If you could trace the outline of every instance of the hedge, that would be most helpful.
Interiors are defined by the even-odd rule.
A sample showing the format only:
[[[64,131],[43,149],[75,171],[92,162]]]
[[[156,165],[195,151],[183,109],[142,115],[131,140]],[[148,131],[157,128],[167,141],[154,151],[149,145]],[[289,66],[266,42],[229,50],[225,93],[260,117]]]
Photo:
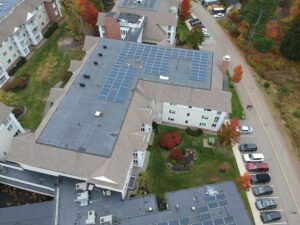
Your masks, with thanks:
[[[49,38],[55,31],[58,27],[58,25],[59,24],[55,23],[53,24],[52,24],[44,34],[44,36],[43,34],[44,38]]]
[[[195,129],[190,128],[186,128],[186,130],[185,130],[188,135],[193,136],[195,137],[200,136],[203,134],[203,130],[201,128]]]

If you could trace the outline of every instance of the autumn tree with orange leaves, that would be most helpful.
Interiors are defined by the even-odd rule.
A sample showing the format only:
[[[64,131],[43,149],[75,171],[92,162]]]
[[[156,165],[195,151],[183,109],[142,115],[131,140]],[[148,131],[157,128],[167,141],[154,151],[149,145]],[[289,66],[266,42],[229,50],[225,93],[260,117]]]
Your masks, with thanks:
[[[191,5],[190,0],[184,0],[181,2],[181,6],[180,13],[181,17],[184,21],[188,19],[190,17],[191,13]]]
[[[240,188],[246,191],[249,191],[251,186],[251,175],[250,177],[249,173],[243,173],[245,174],[241,176],[236,179],[236,182]]]
[[[78,0],[78,4],[79,4],[81,10],[81,14],[83,19],[85,23],[92,25],[96,25],[98,15],[98,11],[94,4],[95,3],[91,0]]]
[[[240,135],[239,131],[237,131],[237,126],[228,121],[224,123],[217,132],[218,139],[221,145],[228,147],[231,147],[238,142]]]
[[[242,76],[243,72],[242,67],[241,65],[237,65],[234,69],[234,73],[232,77],[232,81],[236,83],[238,83],[242,80]]]

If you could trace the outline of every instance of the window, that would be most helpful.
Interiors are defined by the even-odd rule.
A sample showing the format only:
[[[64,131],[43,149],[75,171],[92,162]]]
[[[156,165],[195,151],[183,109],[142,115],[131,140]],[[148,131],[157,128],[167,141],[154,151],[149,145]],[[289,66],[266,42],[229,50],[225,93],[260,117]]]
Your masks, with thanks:
[[[168,121],[174,121],[174,118],[168,117]]]
[[[213,125],[212,123],[212,127],[216,127],[216,126],[215,122]]]
[[[188,108],[192,108],[192,106],[188,106]]]
[[[168,39],[170,39],[171,35],[171,33],[168,33]]]
[[[13,125],[11,123],[7,128],[8,131],[11,131],[13,129]]]
[[[13,55],[13,58],[17,58],[15,57],[17,56],[15,52]]]
[[[175,110],[171,110],[170,108],[169,113],[172,114],[176,114],[176,111]]]
[[[206,123],[200,123],[199,126],[201,127],[202,126],[206,126]]]
[[[170,31],[171,30],[171,26],[168,26],[168,30]]]
[[[204,109],[204,111],[211,111],[211,109]]]
[[[6,56],[7,54],[7,52],[5,50],[3,53],[3,56]]]
[[[202,114],[202,119],[208,119],[210,117],[203,115]]]
[[[218,116],[217,115],[214,119],[215,124],[217,122],[218,122],[220,117]]]
[[[10,64],[11,63],[11,59],[8,59],[7,62],[7,64]]]
[[[137,152],[134,152],[133,155],[136,159],[138,154],[137,153]]]
[[[190,116],[190,113],[187,113],[187,116]]]
[[[18,129],[16,133],[15,132],[14,137],[22,133],[21,132],[19,129]]]
[[[10,52],[13,48],[12,46],[9,46],[9,47]]]
[[[185,124],[188,124],[188,120],[185,120]]]
[[[4,84],[6,82],[7,78],[5,76],[1,76],[3,77],[0,77],[0,85]]]
[[[217,115],[221,115],[222,112],[217,112]]]
[[[135,159],[133,160],[134,164],[138,164],[138,160]]]

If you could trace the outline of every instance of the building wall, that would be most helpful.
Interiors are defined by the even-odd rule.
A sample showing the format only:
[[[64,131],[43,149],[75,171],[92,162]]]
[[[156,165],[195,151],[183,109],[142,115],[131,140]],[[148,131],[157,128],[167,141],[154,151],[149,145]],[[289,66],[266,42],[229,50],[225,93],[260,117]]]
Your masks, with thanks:
[[[8,74],[4,68],[1,63],[1,60],[0,63],[0,88],[2,87],[9,78],[9,75]]]
[[[26,132],[24,130],[22,127],[15,117],[12,113],[10,113],[7,119],[1,124],[0,125],[0,161],[5,161],[7,156],[8,151],[9,152],[11,144],[13,137]]]
[[[48,14],[48,11],[50,16],[51,8],[56,18],[61,17],[60,4],[58,0],[54,0],[50,3],[42,3],[38,6],[31,12],[27,12],[28,21],[24,24],[21,24],[15,31],[14,35],[10,36],[5,40],[0,43],[0,67],[8,72],[9,69],[15,64],[19,57],[26,57],[30,52],[30,46],[39,44],[43,38],[42,31],[46,28],[50,21]],[[0,70],[0,89],[4,83],[1,82],[5,80],[6,74],[2,75]],[[47,4],[47,10],[45,5],[45,4]]]
[[[219,112],[215,110],[211,109],[207,109],[194,107],[191,106],[179,105],[166,102],[163,104],[162,121],[165,122],[172,123],[185,126],[190,127],[200,128],[213,131],[217,131],[223,123],[226,118],[228,114],[225,112]]]
[[[176,26],[161,26],[161,27],[167,34],[167,40],[169,41],[170,45],[174,45],[175,41],[176,30]]]

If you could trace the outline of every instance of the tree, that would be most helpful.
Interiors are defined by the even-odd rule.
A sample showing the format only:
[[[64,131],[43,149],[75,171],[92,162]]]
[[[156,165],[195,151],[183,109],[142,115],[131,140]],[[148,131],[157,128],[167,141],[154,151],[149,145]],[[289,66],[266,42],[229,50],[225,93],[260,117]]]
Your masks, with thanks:
[[[91,25],[96,25],[98,15],[98,11],[94,4],[92,0],[78,0],[78,4],[79,4],[82,17],[84,21],[85,22]]]
[[[279,29],[278,22],[274,21],[268,21],[266,25],[266,36],[270,39],[277,39],[278,37]]]
[[[241,176],[236,179],[236,182],[240,188],[246,191],[249,191],[251,186],[251,175],[250,177],[249,173],[243,173],[245,174]]]
[[[93,2],[95,6],[98,10],[98,11],[103,12],[105,11],[105,8],[102,0],[93,0]]]
[[[242,76],[243,72],[242,67],[241,65],[237,65],[234,69],[234,73],[232,79],[233,82],[238,83],[242,80]]]
[[[67,29],[71,32],[75,39],[81,42],[84,40],[84,32],[83,25],[81,19],[81,13],[80,8],[77,2],[75,2],[72,0],[63,0],[65,1],[61,1],[61,5],[64,17],[64,21],[65,19]]]
[[[170,156],[171,158],[177,161],[181,161],[184,157],[183,152],[180,148],[176,148],[172,150],[171,149]]]
[[[200,27],[201,26],[196,25],[196,27],[195,25],[190,33],[189,38],[189,39],[192,45],[193,49],[198,49],[198,45],[201,45],[203,43],[204,39],[204,35]]]
[[[17,95],[15,93],[11,92],[7,92],[0,90],[0,102],[1,102],[9,106],[13,106],[16,103],[17,99]]]
[[[294,60],[300,60],[300,12],[295,18],[292,23],[292,25],[290,29],[288,30],[283,39],[280,48],[281,54],[285,57]]]
[[[237,130],[237,129],[236,125],[233,125],[233,124],[229,122],[225,122],[217,132],[218,139],[220,143],[224,146],[228,147],[232,147],[238,141],[240,134]]]
[[[167,149],[172,149],[176,146],[180,144],[181,140],[181,136],[180,132],[176,131],[172,131],[174,132],[170,132],[164,135],[160,138],[159,143],[160,147]]]
[[[190,0],[182,0],[181,4],[181,8],[180,13],[181,17],[184,21],[188,19],[191,14],[191,5]]]

